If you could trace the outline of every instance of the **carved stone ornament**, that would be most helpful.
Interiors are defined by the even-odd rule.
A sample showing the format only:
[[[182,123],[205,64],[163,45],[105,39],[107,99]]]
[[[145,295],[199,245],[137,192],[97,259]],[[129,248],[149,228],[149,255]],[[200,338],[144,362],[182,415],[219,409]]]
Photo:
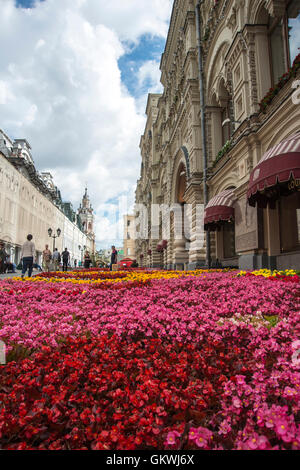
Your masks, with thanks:
[[[283,16],[285,12],[286,7],[286,3],[285,0],[267,0],[266,3],[266,8],[269,12],[269,14],[273,17],[277,17],[279,18]]]

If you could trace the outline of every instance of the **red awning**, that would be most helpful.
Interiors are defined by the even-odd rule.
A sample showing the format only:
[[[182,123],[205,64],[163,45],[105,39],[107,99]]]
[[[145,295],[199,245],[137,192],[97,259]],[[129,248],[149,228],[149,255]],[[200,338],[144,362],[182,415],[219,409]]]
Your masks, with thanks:
[[[204,226],[205,230],[209,229],[215,230],[218,225],[227,221],[234,220],[234,206],[233,208],[234,200],[234,189],[228,189],[218,194],[211,199],[207,205],[204,212]]]
[[[247,196],[248,202],[251,206],[255,206],[256,201],[260,207],[266,207],[268,202],[273,202],[286,192],[288,192],[287,183],[291,180],[296,180],[300,178],[300,131],[284,140],[265,153],[258,164],[251,173],[248,187]],[[297,186],[294,184],[293,189]]]

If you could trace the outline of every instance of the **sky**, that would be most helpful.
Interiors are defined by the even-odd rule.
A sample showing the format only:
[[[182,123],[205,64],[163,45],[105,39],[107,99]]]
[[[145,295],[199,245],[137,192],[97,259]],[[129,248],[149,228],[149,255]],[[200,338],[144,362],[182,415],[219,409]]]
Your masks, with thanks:
[[[0,0],[0,62],[0,127],[11,138],[27,138],[32,148],[32,154],[37,170],[51,172],[64,200],[72,202],[74,208],[78,208],[86,183],[96,216],[95,232],[98,247],[108,247],[113,243],[121,243],[122,215],[133,209],[134,195],[140,172],[140,161],[139,141],[145,125],[145,110],[147,94],[161,92],[159,63],[165,44],[173,0]]]

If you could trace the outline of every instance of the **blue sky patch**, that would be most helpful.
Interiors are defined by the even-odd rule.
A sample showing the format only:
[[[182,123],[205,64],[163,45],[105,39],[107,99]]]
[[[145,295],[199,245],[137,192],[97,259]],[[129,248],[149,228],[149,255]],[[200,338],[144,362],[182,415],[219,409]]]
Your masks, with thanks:
[[[121,73],[121,78],[131,95],[136,97],[145,92],[145,90],[140,90],[137,85],[138,76],[137,75],[139,69],[145,61],[152,60],[160,61],[161,55],[164,50],[165,44],[165,40],[160,37],[154,37],[150,35],[143,35],[137,45],[133,44],[125,44],[126,48],[128,48],[128,52],[120,58],[118,62]],[[151,85],[149,82],[147,85]]]
[[[22,7],[31,8],[33,7],[36,0],[15,0],[17,7]],[[45,1],[43,0],[37,0],[40,1]]]

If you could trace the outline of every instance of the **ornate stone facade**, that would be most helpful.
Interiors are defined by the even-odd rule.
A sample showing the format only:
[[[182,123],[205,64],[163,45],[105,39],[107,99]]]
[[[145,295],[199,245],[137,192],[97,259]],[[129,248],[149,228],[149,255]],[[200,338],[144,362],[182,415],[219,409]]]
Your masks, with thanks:
[[[266,151],[300,129],[300,105],[292,99],[295,92],[295,83],[300,77],[297,55],[296,33],[300,2],[279,0],[175,0],[173,7],[165,50],[161,60],[161,80],[164,89],[161,95],[149,95],[146,112],[147,124],[140,144],[142,160],[141,173],[136,192],[136,203],[148,207],[148,232],[136,241],[136,257],[142,255],[146,265],[183,268],[187,269],[206,264],[209,245],[212,264],[238,266],[242,268],[300,266],[299,195],[282,197],[277,201],[275,209],[252,207],[247,202],[247,190],[251,173]],[[206,204],[205,185],[208,191],[208,200],[225,190],[234,188],[235,202],[235,223],[226,223],[209,233],[202,246],[195,243],[196,215],[198,204]],[[156,222],[151,215],[151,205],[164,204],[171,206],[174,202],[190,208],[185,222],[190,225],[190,237],[174,238],[174,215],[170,217],[170,238],[163,243],[162,218]],[[284,214],[290,212],[294,220],[283,226]],[[149,231],[157,222],[158,227],[153,237]],[[138,225],[142,208],[137,206]]]

